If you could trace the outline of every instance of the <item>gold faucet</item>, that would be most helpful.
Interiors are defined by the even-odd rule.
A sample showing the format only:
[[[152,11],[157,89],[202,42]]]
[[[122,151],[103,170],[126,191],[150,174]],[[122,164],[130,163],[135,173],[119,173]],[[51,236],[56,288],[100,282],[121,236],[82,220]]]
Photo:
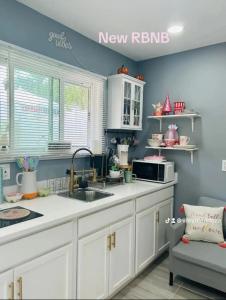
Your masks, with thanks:
[[[97,175],[96,170],[94,167],[94,155],[91,150],[90,150],[87,148],[80,148],[73,153],[71,167],[69,171],[70,176],[69,187],[69,192],[72,193],[75,189],[79,188],[78,178],[77,174],[81,174],[80,173],[84,175],[87,174],[92,174],[92,181],[94,184],[97,180]],[[75,168],[74,164],[74,160],[76,156],[77,153],[81,151],[85,151],[89,152],[92,158],[92,161],[93,165],[92,169],[76,171]]]

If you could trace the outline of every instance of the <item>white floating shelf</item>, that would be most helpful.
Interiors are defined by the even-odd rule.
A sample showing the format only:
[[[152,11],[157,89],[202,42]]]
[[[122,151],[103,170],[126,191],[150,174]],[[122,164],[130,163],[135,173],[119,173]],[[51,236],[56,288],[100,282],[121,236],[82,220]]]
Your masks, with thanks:
[[[161,151],[163,150],[167,150],[180,151],[190,152],[191,158],[191,163],[193,164],[194,159],[193,157],[194,151],[200,150],[199,149],[198,147],[192,148],[183,148],[167,147],[155,147],[147,146],[144,148],[150,149],[157,150],[159,151],[159,155],[161,155]]]
[[[196,113],[192,113],[188,114],[184,114],[170,115],[154,116],[147,116],[148,119],[154,119],[159,120],[160,124],[160,131],[162,131],[162,120],[165,119],[184,119],[182,118],[186,119],[186,118],[191,120],[192,132],[194,131],[194,122],[195,118],[200,118],[201,116],[200,114]]]

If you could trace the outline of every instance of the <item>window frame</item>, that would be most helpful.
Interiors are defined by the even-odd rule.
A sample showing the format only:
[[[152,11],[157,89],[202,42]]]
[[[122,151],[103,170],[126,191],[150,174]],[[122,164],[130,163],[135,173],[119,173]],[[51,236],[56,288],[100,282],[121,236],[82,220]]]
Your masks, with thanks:
[[[4,62],[8,67],[8,98],[9,108],[8,106],[9,114],[9,142],[10,150],[6,152],[0,150],[0,162],[8,162],[15,161],[15,158],[22,152],[13,150],[14,146],[14,82],[14,74],[16,67],[25,70],[59,80],[59,141],[63,140],[64,134],[64,85],[67,83],[87,87],[89,92],[88,115],[89,123],[88,121],[87,136],[89,149],[92,143],[91,140],[91,128],[92,124],[91,119],[92,107],[91,98],[94,93],[93,84],[97,82],[97,89],[99,89],[99,82],[102,82],[102,87],[101,92],[103,92],[101,98],[103,102],[103,107],[105,106],[106,84],[106,77],[85,70],[35,53],[24,49],[7,44],[7,47],[3,47],[5,43],[0,42],[0,62]],[[62,159],[71,157],[71,153],[62,152],[53,153],[48,151],[38,154],[41,159]],[[35,66],[35,61],[38,59],[45,67],[42,72],[41,66],[36,69]],[[99,130],[103,131],[102,142],[104,140],[105,116],[103,116],[102,125],[103,128],[99,128]],[[49,118],[49,133],[53,135],[51,123]],[[28,59],[28,64],[22,63]],[[102,113],[105,114],[105,109],[103,109]],[[3,55],[7,52],[7,57]],[[82,82],[80,81],[84,78],[86,79]],[[72,147],[72,152],[76,149]],[[101,153],[97,153],[96,155],[101,155]],[[18,61],[15,59],[19,57]],[[50,73],[48,70],[50,67]],[[96,102],[98,101],[95,97]]]

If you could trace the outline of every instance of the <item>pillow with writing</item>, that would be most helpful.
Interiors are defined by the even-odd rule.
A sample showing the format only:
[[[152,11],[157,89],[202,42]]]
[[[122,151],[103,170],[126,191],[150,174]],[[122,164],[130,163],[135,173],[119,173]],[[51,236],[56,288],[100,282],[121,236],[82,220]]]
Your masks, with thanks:
[[[216,207],[196,206],[184,204],[184,210],[186,218],[186,226],[185,233],[184,237],[188,239],[188,240],[203,241],[215,243],[220,243],[224,242],[223,227],[223,219],[224,207]]]

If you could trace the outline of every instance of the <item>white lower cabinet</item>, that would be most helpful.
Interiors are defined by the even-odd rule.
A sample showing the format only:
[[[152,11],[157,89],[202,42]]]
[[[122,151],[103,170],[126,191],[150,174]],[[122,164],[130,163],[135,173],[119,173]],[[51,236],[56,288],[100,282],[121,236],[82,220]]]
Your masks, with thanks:
[[[68,245],[39,257],[19,266],[14,269],[0,275],[0,299],[67,299],[72,297],[72,275],[73,271],[72,260],[72,245]]]
[[[158,205],[157,210],[157,234],[156,253],[157,255],[164,251],[167,247],[168,247],[169,243],[167,236],[167,226],[169,226],[169,224],[165,222],[168,218],[172,218],[172,212],[173,198],[170,199],[165,201]]]
[[[15,287],[15,299],[67,299],[71,297],[72,281],[72,245],[68,245],[66,246],[42,256],[18,267],[14,269]]]
[[[13,270],[11,270],[4,273],[0,274],[0,299],[13,299],[14,297],[14,284],[13,279],[14,281],[13,274]]]
[[[103,299],[107,297],[108,293],[108,286],[109,252],[110,245],[109,232],[109,228],[107,228],[90,235],[79,240],[78,245],[78,266],[77,289],[77,299]]]
[[[143,270],[146,266],[167,248],[169,244],[167,237],[167,228],[168,224],[165,222],[168,218],[172,218],[172,214],[173,198],[169,198],[169,199],[161,201],[160,203],[153,206],[137,212],[136,217],[136,251],[135,268],[136,274]],[[147,207],[148,201],[148,195],[137,200],[137,207]]]
[[[132,218],[128,219],[120,222],[110,227],[110,232],[113,232],[111,236],[112,241],[111,242],[110,260],[109,275],[109,294],[112,294],[130,279],[133,277],[134,271],[134,223]]]
[[[78,243],[78,259],[77,292],[77,299],[102,299],[106,298],[117,290],[126,282],[133,277],[134,259],[133,248],[134,250],[134,222],[132,217],[116,223],[115,224],[88,236],[80,239]]]
[[[137,273],[143,269],[155,258],[156,238],[156,208],[152,207],[141,212],[136,215],[136,273]]]

